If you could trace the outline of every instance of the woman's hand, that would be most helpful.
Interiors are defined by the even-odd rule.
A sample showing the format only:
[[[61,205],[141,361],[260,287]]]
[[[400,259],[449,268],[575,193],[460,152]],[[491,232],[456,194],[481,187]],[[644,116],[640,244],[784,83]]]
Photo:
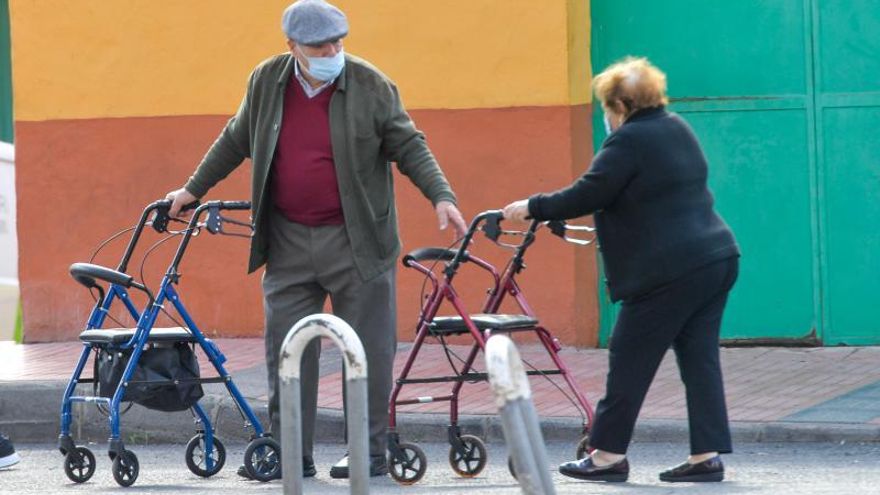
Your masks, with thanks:
[[[504,219],[523,222],[529,219],[528,198],[523,200],[515,201],[506,206],[503,210]]]

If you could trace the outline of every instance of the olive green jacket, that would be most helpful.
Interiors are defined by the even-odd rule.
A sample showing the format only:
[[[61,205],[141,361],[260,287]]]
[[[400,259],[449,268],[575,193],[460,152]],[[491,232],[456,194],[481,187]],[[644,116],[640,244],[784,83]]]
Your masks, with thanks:
[[[395,261],[400,251],[391,162],[396,162],[399,170],[410,179],[433,204],[445,200],[455,203],[456,198],[421,133],[406,112],[393,82],[366,61],[347,54],[345,68],[337,80],[329,111],[332,148],[345,224],[357,266],[363,279],[369,279],[389,269]],[[267,261],[267,221],[273,205],[269,192],[270,171],[281,126],[285,88],[292,77],[294,59],[288,52],[271,58],[258,65],[250,76],[246,94],[237,112],[229,121],[184,187],[199,198],[249,157],[252,161],[252,212],[255,229],[251,244],[249,272],[255,271]]]

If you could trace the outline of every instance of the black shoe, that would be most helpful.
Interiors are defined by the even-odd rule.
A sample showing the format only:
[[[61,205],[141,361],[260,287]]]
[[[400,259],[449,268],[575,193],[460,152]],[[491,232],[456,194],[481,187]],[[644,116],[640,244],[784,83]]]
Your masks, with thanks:
[[[312,456],[303,456],[303,478],[314,477],[316,474],[316,468]],[[241,477],[249,480],[253,480],[243,464],[238,469],[237,474]],[[281,479],[282,473],[280,469],[272,479]]]
[[[370,468],[369,473],[371,477],[380,476],[384,476],[388,474],[387,460],[385,456],[381,455],[370,455]],[[344,479],[349,478],[349,457],[347,453],[341,460],[331,467],[330,474],[331,478],[340,479]]]
[[[16,453],[12,443],[7,437],[0,435],[0,469],[12,466],[21,461],[20,456]]]
[[[719,455],[697,464],[691,464],[686,462],[660,473],[659,480],[666,482],[721,482],[724,478],[724,468]]]
[[[579,460],[567,462],[559,466],[559,472],[566,476],[578,479],[592,481],[621,482],[627,481],[629,470],[628,460],[625,458],[611,465],[599,467],[595,465],[590,457]]]

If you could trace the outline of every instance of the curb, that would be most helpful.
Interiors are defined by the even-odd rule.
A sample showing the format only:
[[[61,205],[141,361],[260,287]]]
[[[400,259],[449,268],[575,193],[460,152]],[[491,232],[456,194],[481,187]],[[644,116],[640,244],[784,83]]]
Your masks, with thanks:
[[[56,442],[59,430],[60,402],[66,383],[53,382],[0,383],[0,431],[21,443],[37,443]],[[734,422],[730,424],[735,443],[790,442],[880,442],[880,425],[835,423],[762,422]],[[190,412],[166,413],[148,410],[135,405],[122,419],[123,441],[134,444],[163,443],[183,443],[195,433],[195,425]],[[206,390],[206,394],[201,403],[215,425],[219,436],[228,443],[248,441],[250,434],[230,397]],[[402,439],[413,442],[447,442],[448,416],[438,414],[406,413],[398,415],[398,430]],[[687,420],[667,420],[647,419],[637,422],[633,442],[660,442],[681,443],[689,440]],[[106,419],[95,407],[75,405],[73,431],[77,443],[106,443],[109,433]],[[550,441],[570,440],[573,452],[582,434],[581,422],[574,418],[546,418],[541,421],[544,438]],[[499,416],[461,416],[460,423],[462,431],[479,436],[490,442],[504,442]],[[344,423],[342,411],[333,409],[318,409],[316,438],[323,442],[344,442]],[[268,425],[267,403],[263,401],[250,399],[259,420]]]

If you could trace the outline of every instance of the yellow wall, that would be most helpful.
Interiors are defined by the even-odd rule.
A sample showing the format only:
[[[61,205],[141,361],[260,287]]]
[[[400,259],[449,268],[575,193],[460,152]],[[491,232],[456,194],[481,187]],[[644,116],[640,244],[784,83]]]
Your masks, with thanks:
[[[21,121],[107,117],[231,114],[242,96],[247,75],[258,61],[285,49],[279,16],[290,0],[11,0],[16,118]],[[589,49],[587,0],[338,0],[334,2],[348,14],[352,27],[346,49],[372,61],[399,84],[409,108],[481,108],[581,104],[590,101],[586,87]]]
[[[568,103],[574,105],[591,103],[592,99],[591,84],[590,42],[590,5],[589,0],[567,0],[568,18],[567,50],[568,54]]]

